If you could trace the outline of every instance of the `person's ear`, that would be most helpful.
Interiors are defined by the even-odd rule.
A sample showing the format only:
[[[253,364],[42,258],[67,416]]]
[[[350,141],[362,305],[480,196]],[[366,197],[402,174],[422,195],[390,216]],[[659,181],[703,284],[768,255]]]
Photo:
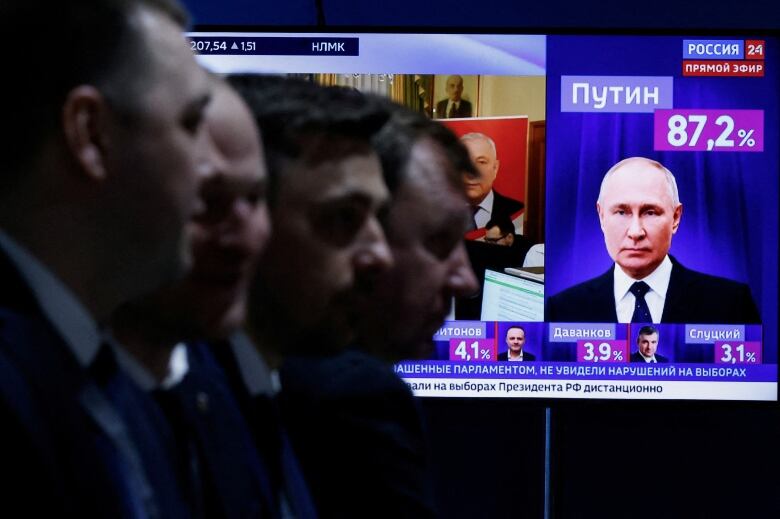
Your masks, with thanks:
[[[62,122],[66,144],[72,156],[81,167],[82,171],[92,180],[100,181],[106,177],[105,156],[105,149],[107,141],[107,136],[105,132],[105,125],[110,109],[104,96],[95,87],[88,85],[80,85],[69,92],[63,107]]]
[[[676,233],[680,224],[683,207],[681,203],[674,209],[673,217],[672,234]]]
[[[601,207],[599,202],[596,202],[596,208],[599,219],[600,225],[602,232],[604,231],[604,215]]]

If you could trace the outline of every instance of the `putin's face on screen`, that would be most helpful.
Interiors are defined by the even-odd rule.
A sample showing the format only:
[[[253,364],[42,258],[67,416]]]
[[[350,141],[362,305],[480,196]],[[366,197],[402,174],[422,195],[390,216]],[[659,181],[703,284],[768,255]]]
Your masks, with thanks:
[[[608,253],[618,266],[632,279],[642,279],[652,273],[660,264],[668,253],[672,238],[679,226],[682,212],[682,205],[674,199],[672,179],[657,162],[638,157],[624,160],[609,172],[604,179],[597,207],[600,223]]]

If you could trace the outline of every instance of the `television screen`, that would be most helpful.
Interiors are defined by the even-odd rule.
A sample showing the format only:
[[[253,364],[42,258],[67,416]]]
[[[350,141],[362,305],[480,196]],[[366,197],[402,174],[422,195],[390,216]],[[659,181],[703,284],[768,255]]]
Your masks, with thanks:
[[[292,74],[327,85],[342,85],[388,97],[447,125],[463,142],[488,185],[464,185],[474,212],[472,228],[464,237],[481,290],[475,297],[454,301],[450,318],[435,334],[432,359],[401,362],[395,368],[417,395],[432,397],[558,398],[777,401],[778,306],[779,78],[778,40],[774,35],[486,34],[227,32],[192,32],[188,36],[203,65],[216,72]]]

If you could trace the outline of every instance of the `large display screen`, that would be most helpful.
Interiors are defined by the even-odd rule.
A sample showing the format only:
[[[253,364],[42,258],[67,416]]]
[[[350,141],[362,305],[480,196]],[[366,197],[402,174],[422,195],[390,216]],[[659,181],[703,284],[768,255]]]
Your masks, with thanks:
[[[294,74],[328,85],[345,85],[391,98],[444,123],[463,140],[483,181],[464,186],[475,214],[472,229],[463,237],[482,289],[475,297],[454,301],[450,317],[436,334],[433,358],[397,364],[396,371],[419,396],[776,401],[778,338],[778,207],[780,166],[778,40],[774,35],[573,35],[193,32],[188,36],[203,65],[218,73],[248,72]]]

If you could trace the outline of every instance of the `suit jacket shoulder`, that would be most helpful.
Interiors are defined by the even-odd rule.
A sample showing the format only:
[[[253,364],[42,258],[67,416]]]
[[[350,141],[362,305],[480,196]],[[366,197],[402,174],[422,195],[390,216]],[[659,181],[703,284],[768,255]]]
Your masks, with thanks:
[[[548,298],[545,313],[545,320],[551,322],[617,322],[617,317],[614,300],[613,279],[613,267],[600,276],[573,286]]]
[[[438,118],[446,118],[447,114],[446,113],[445,114],[448,101],[447,97],[437,103],[436,107],[437,115]]]
[[[324,517],[364,517],[368,511],[376,515],[376,503],[382,503],[381,517],[432,517],[434,509],[423,426],[417,405],[409,389],[390,367],[370,355],[357,351],[348,351],[333,358],[296,357],[286,360],[280,372],[282,389],[280,399],[282,415],[320,514]],[[340,466],[337,477],[334,472],[333,466]]]
[[[31,292],[5,255],[0,252],[0,286],[11,288],[0,293],[0,366],[13,370],[15,377],[0,376],[0,418],[4,426],[0,435],[0,458],[4,459],[2,475],[20,473],[19,477],[10,478],[11,486],[0,485],[0,493],[6,503],[23,502],[27,510],[55,510],[50,515],[102,516],[123,517],[139,513],[139,507],[155,507],[165,516],[182,517],[185,509],[178,493],[172,469],[165,463],[166,452],[157,441],[155,425],[147,419],[145,401],[136,400],[140,392],[120,374],[110,379],[111,390],[120,395],[135,419],[131,424],[112,404],[93,373],[79,365],[65,342],[39,309]],[[24,474],[34,474],[36,484],[26,485]],[[138,431],[149,436],[137,436]],[[28,438],[18,438],[23,432]]]
[[[513,215],[525,208],[523,202],[514,199],[501,194],[495,190],[493,190],[494,195],[493,206],[491,213],[491,218],[503,217],[507,217],[511,220]]]
[[[642,362],[642,363],[646,362],[645,360],[639,352],[640,351],[636,351],[630,354],[630,362]],[[657,353],[656,352],[655,356],[657,363],[668,363],[669,359],[666,357]]]
[[[671,277],[663,314],[662,322],[677,323],[726,324],[745,324],[760,323],[760,316],[748,286],[739,282],[690,270],[683,266],[672,257],[673,266]]]
[[[697,272],[686,268],[670,255],[673,266],[661,323],[741,324],[760,323],[759,314],[747,285],[731,280]],[[614,264],[611,269],[601,276],[571,287],[548,299],[545,316],[547,321],[560,322],[617,322],[617,317],[614,300],[613,279]]]
[[[178,400],[187,428],[187,432],[198,446],[198,453],[203,462],[202,472],[206,483],[207,509],[209,516],[233,517],[273,515],[276,506],[268,469],[254,445],[249,428],[229,387],[226,377],[211,354],[207,345],[202,343],[187,344],[189,371],[182,381],[168,391]],[[176,438],[181,444],[187,438]]]
[[[458,109],[454,112],[453,116],[457,118],[470,117],[472,116],[472,106],[469,101],[461,99]],[[448,99],[446,98],[437,103],[436,108],[437,118],[448,118],[448,114],[446,112],[448,104]]]
[[[535,361],[536,359],[535,355],[531,354],[530,352],[524,351],[523,354],[523,362],[530,361]],[[508,351],[504,351],[506,352],[499,353],[497,359],[499,361],[508,361]]]

